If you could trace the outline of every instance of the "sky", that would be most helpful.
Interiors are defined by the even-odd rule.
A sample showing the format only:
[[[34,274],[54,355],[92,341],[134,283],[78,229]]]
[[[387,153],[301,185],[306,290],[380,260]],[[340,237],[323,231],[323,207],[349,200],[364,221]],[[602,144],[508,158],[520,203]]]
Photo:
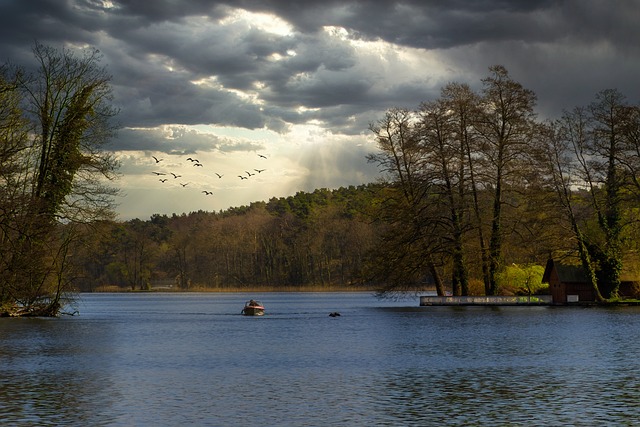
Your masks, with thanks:
[[[60,49],[97,48],[103,56],[101,63],[112,77],[113,105],[120,110],[118,136],[107,144],[121,162],[117,213],[120,219],[148,219],[151,215],[223,210],[315,189],[365,184],[379,179],[379,171],[365,157],[377,149],[369,125],[379,120],[390,107],[417,109],[420,103],[438,98],[443,87],[450,82],[465,83],[478,90],[491,65],[505,65],[512,78],[537,94],[539,118],[558,118],[562,111],[589,104],[600,90],[616,88],[634,105],[640,98],[640,0],[417,0],[395,1],[371,0],[245,0],[227,1],[185,0],[0,0],[0,62],[32,67],[34,41]]]

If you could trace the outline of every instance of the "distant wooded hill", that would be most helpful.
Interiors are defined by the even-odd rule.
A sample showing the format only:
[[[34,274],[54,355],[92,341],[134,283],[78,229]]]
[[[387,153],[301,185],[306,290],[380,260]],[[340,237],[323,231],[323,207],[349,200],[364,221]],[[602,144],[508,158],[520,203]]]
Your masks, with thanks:
[[[329,286],[345,287],[370,283],[366,273],[367,256],[376,243],[378,226],[372,221],[371,209],[378,194],[378,186],[372,184],[333,190],[321,189],[308,193],[302,191],[291,197],[273,198],[266,202],[257,202],[215,213],[201,211],[178,215],[154,215],[148,220],[136,219],[124,222],[104,221],[87,226],[81,244],[75,245],[74,262],[78,269],[76,283],[81,291],[92,291],[108,285],[132,289],[146,289],[158,286],[173,287],[186,290],[196,288],[231,288]]]

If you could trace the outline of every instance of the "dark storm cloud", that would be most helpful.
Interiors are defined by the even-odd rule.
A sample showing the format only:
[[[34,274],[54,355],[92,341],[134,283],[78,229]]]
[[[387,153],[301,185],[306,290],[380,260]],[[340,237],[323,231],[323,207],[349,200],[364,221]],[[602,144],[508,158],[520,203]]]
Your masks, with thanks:
[[[137,129],[128,128],[119,131],[117,138],[113,139],[110,144],[110,148],[114,150],[123,151],[135,150],[139,151],[162,152],[169,154],[192,154],[200,150],[207,151],[221,147],[225,144],[224,140],[209,134],[204,134],[193,131],[188,131],[181,127],[175,127],[170,126],[160,129],[147,129],[143,128]]]
[[[569,36],[588,41],[610,38],[616,45],[638,48],[637,39],[629,36],[636,33],[640,8],[636,0],[625,0],[613,2],[606,0],[537,0],[454,0],[450,1],[432,0],[379,1],[375,0],[346,1],[320,0],[302,2],[290,1],[262,1],[238,0],[223,3],[256,11],[272,11],[294,25],[302,32],[314,32],[324,25],[342,26],[356,31],[363,37],[373,39],[378,38],[403,45],[429,49],[444,48],[490,41],[526,40],[530,42],[545,42]]]
[[[114,0],[109,1],[91,0],[5,0],[0,3],[0,59],[20,64],[27,63],[34,40],[53,45],[95,46],[102,51],[113,79],[116,103],[122,110],[119,120],[124,126],[148,128],[165,124],[213,124],[257,129],[265,127],[282,133],[289,125],[316,119],[335,132],[355,134],[365,131],[361,126],[391,106],[417,107],[420,102],[436,96],[445,80],[428,81],[430,69],[418,70],[424,74],[411,78],[379,74],[375,64],[364,64],[352,45],[322,31],[328,25],[347,29],[349,39],[385,41],[438,54],[451,70],[451,80],[465,79],[476,88],[490,65],[503,63],[515,79],[537,93],[541,108],[548,114],[589,101],[601,88],[614,87],[637,98],[640,48],[638,27],[640,8],[637,1],[574,0],[558,1],[469,0],[342,1],[327,0],[297,1]],[[294,28],[290,34],[273,34],[243,21],[220,24],[220,19],[232,17],[237,8],[276,15]]]
[[[233,140],[216,136],[209,133],[203,133],[188,129],[183,126],[165,126],[160,128],[149,129],[145,128],[129,128],[120,130],[116,138],[112,139],[110,143],[110,149],[118,151],[137,151],[160,152],[168,154],[178,154],[182,155],[213,151],[225,152],[244,151],[256,151],[264,148],[262,144],[256,142],[244,140]]]
[[[491,40],[497,41],[512,40],[547,41],[572,35],[585,40],[595,40],[605,36],[623,46],[637,46],[637,40],[629,37],[629,32],[635,32],[639,9],[637,1],[631,0],[611,2],[607,0],[568,0],[564,1],[548,0],[455,0],[451,1],[431,0],[380,1],[376,0],[343,1],[339,0],[282,1],[278,0],[194,1],[162,1],[146,2],[120,0],[115,2],[120,8],[117,13],[124,16],[134,16],[147,22],[161,22],[193,15],[224,16],[224,7],[241,8],[252,11],[276,14],[295,26],[301,33],[315,33],[324,25],[340,26],[354,30],[363,37],[373,39],[379,38],[392,42],[422,48],[444,48]]]

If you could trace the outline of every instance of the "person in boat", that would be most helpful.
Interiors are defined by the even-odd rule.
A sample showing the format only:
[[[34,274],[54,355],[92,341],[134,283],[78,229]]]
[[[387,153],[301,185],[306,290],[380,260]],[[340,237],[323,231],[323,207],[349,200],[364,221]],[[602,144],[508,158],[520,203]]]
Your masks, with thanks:
[[[258,306],[259,304],[254,300],[252,299],[250,300],[248,305],[252,307]]]

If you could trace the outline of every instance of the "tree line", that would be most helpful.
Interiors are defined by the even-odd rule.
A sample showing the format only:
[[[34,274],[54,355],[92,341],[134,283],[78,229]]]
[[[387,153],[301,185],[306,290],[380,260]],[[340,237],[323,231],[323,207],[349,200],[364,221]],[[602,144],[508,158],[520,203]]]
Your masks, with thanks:
[[[120,221],[115,219],[113,200],[118,190],[111,185],[119,166],[105,145],[116,130],[112,120],[110,77],[100,65],[100,52],[90,49],[82,52],[60,51],[36,43],[33,50],[37,67],[31,72],[6,64],[0,68],[0,295],[1,313],[57,315],[67,291],[89,291],[110,286],[137,290],[166,285],[180,289],[300,289],[314,285],[325,289],[374,287],[384,296],[433,286],[441,296],[450,290],[455,295],[532,292],[531,275],[550,257],[582,265],[599,300],[616,298],[623,272],[637,267],[638,199],[640,192],[640,110],[615,89],[602,90],[589,105],[566,111],[559,119],[540,121],[535,114],[536,95],[511,78],[504,66],[492,66],[479,91],[457,82],[446,85],[437,99],[421,104],[417,109],[391,108],[370,127],[379,149],[368,158],[380,167],[380,180],[366,185],[331,190],[323,189],[216,212],[203,212]],[[524,285],[510,284],[516,275]]]
[[[352,286],[356,289],[362,285],[368,249],[374,245],[375,229],[366,214],[375,186],[368,185],[334,190],[320,189],[310,193],[301,192],[286,198],[273,198],[267,202],[256,202],[216,213],[201,211],[178,215],[154,215],[147,221],[135,219],[123,222],[105,221],[87,227],[84,245],[73,255],[79,269],[77,283],[81,290],[90,291],[108,285],[135,290],[161,286],[180,290],[205,289],[301,289],[311,286],[322,289]]]

